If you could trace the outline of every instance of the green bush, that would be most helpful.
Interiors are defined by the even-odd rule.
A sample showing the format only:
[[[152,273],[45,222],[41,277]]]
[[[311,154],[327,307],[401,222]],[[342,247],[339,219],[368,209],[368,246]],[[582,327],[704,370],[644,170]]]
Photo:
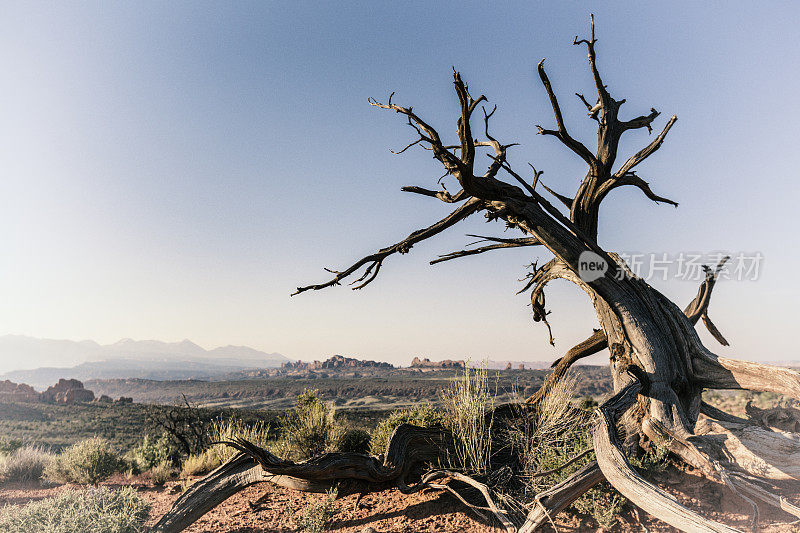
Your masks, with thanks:
[[[0,531],[8,533],[29,533],[33,532],[60,533],[90,532],[95,533],[139,533],[145,530],[144,525],[149,515],[150,504],[137,495],[135,491],[129,487],[118,491],[103,487],[76,490],[70,489],[62,491],[55,497],[29,503],[21,507],[9,506],[0,509]]]
[[[228,420],[216,419],[209,426],[208,438],[210,442],[219,442],[231,440],[235,437],[244,439],[260,447],[267,447],[271,433],[271,428],[268,423],[261,421],[248,424],[234,418]],[[185,477],[205,474],[213,470],[235,455],[236,449],[224,444],[214,444],[198,454],[189,455],[184,462],[181,474]]]
[[[394,411],[385,419],[380,422],[371,434],[370,443],[370,452],[374,455],[381,456],[385,453],[388,440],[396,427],[402,424],[410,424],[422,427],[430,427],[440,425],[442,421],[441,414],[435,408],[425,405],[419,405],[408,408]]]
[[[282,437],[280,447],[285,457],[294,460],[304,460],[335,449],[346,429],[335,419],[334,409],[319,399],[316,390],[305,389],[294,409],[281,418]]]
[[[124,463],[118,455],[110,449],[109,442],[97,436],[77,443],[68,448],[50,462],[45,469],[45,477],[51,481],[66,483],[91,484],[95,485],[108,478],[113,474],[123,469]]]
[[[180,451],[168,434],[164,433],[157,437],[146,435],[140,445],[133,449],[130,453],[131,458],[139,469],[145,471],[162,464],[168,464],[172,466],[179,466],[181,462],[181,456]]]
[[[342,435],[338,444],[338,450],[342,452],[368,453],[370,448],[370,434],[368,431],[361,429],[347,429]]]
[[[40,481],[47,466],[52,460],[53,456],[41,448],[32,446],[25,446],[17,449],[6,457],[0,466],[0,477],[7,481],[25,482]]]
[[[336,511],[336,507],[335,500],[337,496],[337,489],[334,488],[328,491],[325,495],[318,499],[308,502],[301,511],[300,517],[296,519],[296,524],[299,529],[305,533],[320,533],[327,529]]]

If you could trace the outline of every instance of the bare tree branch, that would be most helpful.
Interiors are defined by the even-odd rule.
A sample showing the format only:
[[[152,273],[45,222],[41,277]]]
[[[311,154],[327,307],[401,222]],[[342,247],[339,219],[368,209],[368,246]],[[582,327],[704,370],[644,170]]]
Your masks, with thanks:
[[[677,116],[673,115],[669,120],[660,134],[647,146],[628,159],[613,176],[618,178],[623,176],[629,172],[653,153],[659,149],[669,131],[677,120]]]
[[[590,67],[598,94],[599,100],[602,107],[606,110],[610,109],[612,103],[611,98],[602,81],[596,63],[595,43],[597,42],[595,36],[594,15],[590,16],[590,39],[578,39],[576,35],[573,41],[573,45],[586,44],[587,46]]]
[[[291,295],[296,295],[309,290],[319,290],[338,284],[344,279],[353,274],[360,268],[366,265],[368,270],[355,283],[364,282],[353,289],[360,289],[375,279],[382,263],[386,258],[395,253],[408,253],[413,245],[440,233],[483,208],[484,204],[481,200],[473,198],[463,204],[443,219],[426,228],[415,231],[401,241],[388,247],[384,248],[373,254],[364,257],[343,271],[328,270],[335,275],[330,281],[320,284],[300,287]]]
[[[632,129],[636,129],[644,127],[647,128],[648,132],[652,132],[651,124],[660,113],[652,107],[649,115],[637,117],[628,121],[620,122],[623,129],[623,131]]]
[[[469,197],[463,189],[458,192],[454,195],[451,195],[447,190],[435,191],[416,186],[403,186],[400,191],[413,193],[436,198],[446,203],[456,203]]]
[[[477,248],[460,250],[441,255],[436,259],[429,261],[431,265],[467,256],[480,254],[491,250],[541,245],[537,238],[519,238],[517,239],[505,239],[493,244]]]
[[[587,115],[594,120],[599,121],[598,114],[602,107],[601,103],[599,99],[597,101],[594,105],[590,104],[586,99],[583,94],[579,93],[574,93],[582,102],[586,106],[587,110]]]
[[[568,197],[564,195],[558,193],[553,190],[547,186],[542,182],[542,187],[552,195],[564,204],[568,209],[572,209],[572,204],[573,206],[574,199]]]
[[[597,194],[600,199],[604,198],[610,191],[619,187],[628,185],[637,187],[644,193],[646,197],[658,203],[668,203],[678,208],[678,203],[669,199],[655,194],[651,189],[648,183],[640,177],[631,171],[619,177],[612,178],[612,179],[603,183],[598,189]]]
[[[597,159],[584,145],[570,136],[565,126],[559,104],[543,65],[545,60],[543,58],[538,65],[537,69],[541,80],[545,88],[551,103],[556,120],[558,129],[556,131],[552,130],[547,130],[537,125],[540,134],[555,136],[574,152],[586,161],[590,168],[596,169],[598,165]]]

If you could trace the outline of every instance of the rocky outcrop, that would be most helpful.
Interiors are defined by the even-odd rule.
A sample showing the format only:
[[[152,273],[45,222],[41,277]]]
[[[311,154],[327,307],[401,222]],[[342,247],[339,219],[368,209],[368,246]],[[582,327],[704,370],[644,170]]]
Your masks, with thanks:
[[[18,384],[7,380],[3,381],[0,381],[0,401],[17,402],[35,402],[40,400],[40,394],[29,385],[22,383]]]
[[[355,359],[337,354],[322,362],[316,361],[309,363],[300,361],[283,363],[281,369],[289,371],[299,371],[322,370],[326,369],[333,370],[341,370],[371,368],[383,368],[390,369],[394,367],[389,363]]]
[[[459,361],[454,360],[432,361],[427,358],[421,359],[418,357],[414,357],[410,366],[411,368],[430,369],[454,369],[465,368],[465,363],[463,360]]]
[[[104,394],[99,397],[96,401],[100,403],[112,403],[113,401],[111,397],[107,395]]]
[[[94,400],[94,393],[90,390],[85,389],[83,383],[74,379],[62,379],[41,394],[41,400],[48,403],[69,404],[84,402],[90,402]]]

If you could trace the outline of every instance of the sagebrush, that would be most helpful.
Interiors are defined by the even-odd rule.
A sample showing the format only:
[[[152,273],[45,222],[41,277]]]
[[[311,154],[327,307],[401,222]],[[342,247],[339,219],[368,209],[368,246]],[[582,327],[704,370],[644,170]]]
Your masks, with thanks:
[[[76,443],[68,448],[49,462],[45,469],[45,477],[51,481],[63,483],[91,484],[95,485],[125,468],[125,463],[117,453],[111,449],[109,442],[99,437],[95,437]]]
[[[20,507],[8,506],[0,509],[0,531],[8,533],[74,533],[78,532],[105,533],[139,533],[145,531],[145,523],[149,516],[150,504],[129,487],[117,491],[102,486],[101,488],[71,489],[61,491],[57,496],[30,503]]]

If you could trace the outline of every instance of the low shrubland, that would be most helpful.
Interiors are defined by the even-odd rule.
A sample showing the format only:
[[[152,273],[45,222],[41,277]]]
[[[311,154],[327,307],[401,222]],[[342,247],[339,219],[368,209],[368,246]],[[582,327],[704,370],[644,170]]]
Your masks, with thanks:
[[[105,480],[115,473],[123,470],[126,465],[120,456],[110,448],[109,442],[99,437],[94,437],[77,443],[66,449],[47,464],[44,473],[45,477],[50,481],[64,483],[91,484],[96,485],[100,482]]]
[[[32,532],[63,533],[88,532],[97,533],[139,533],[145,530],[144,525],[149,515],[150,504],[143,499],[130,487],[117,491],[102,486],[101,488],[71,489],[63,490],[55,497],[29,503],[21,507],[9,506],[0,509],[0,531],[11,533],[28,533]]]

